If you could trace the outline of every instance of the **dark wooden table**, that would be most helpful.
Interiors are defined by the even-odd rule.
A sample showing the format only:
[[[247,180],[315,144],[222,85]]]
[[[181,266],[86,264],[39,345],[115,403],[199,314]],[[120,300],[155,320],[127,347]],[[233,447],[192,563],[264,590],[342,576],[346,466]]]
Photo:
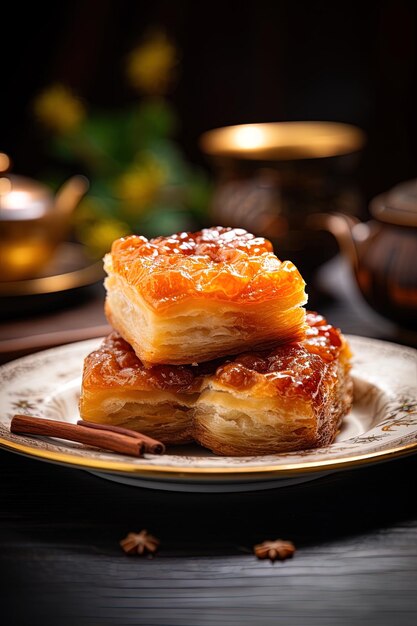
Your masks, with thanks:
[[[417,625],[417,456],[332,474],[305,484],[265,491],[230,494],[199,494],[156,491],[114,484],[82,471],[33,460],[2,451],[0,457],[2,482],[0,516],[1,623],[8,625],[102,625],[147,624],[155,626],[311,624],[319,626],[382,625]],[[322,270],[328,293],[321,308],[329,319],[347,331],[408,342],[410,338],[372,314],[352,296],[347,274],[335,263]],[[100,292],[89,301],[64,312],[48,315],[25,322],[3,322],[1,331],[11,338],[43,331],[45,322],[50,330],[63,329],[66,315],[73,328],[85,309],[89,311],[87,326],[102,322]],[[126,556],[118,544],[127,533],[145,528],[160,538],[160,551],[154,559]],[[257,560],[252,553],[253,544],[268,539],[280,538],[292,540],[298,548],[292,560],[273,563]]]

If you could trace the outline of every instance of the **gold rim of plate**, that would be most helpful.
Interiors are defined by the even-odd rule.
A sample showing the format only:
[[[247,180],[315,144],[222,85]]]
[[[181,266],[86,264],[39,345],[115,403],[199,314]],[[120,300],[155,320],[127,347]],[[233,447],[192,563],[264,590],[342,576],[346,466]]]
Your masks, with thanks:
[[[237,481],[242,475],[254,480],[261,477],[265,479],[271,478],[295,476],[304,473],[310,473],[354,468],[365,464],[370,461],[384,461],[412,454],[417,448],[417,441],[385,450],[373,452],[330,460],[314,461],[294,464],[259,466],[232,468],[211,468],[175,467],[152,465],[133,465],[127,462],[109,461],[94,459],[87,459],[66,453],[44,450],[0,438],[0,446],[27,456],[41,458],[61,464],[87,469],[105,470],[113,473],[132,474],[142,476],[146,478],[175,478],[185,480],[192,478],[206,480],[215,478],[222,479],[234,477]]]

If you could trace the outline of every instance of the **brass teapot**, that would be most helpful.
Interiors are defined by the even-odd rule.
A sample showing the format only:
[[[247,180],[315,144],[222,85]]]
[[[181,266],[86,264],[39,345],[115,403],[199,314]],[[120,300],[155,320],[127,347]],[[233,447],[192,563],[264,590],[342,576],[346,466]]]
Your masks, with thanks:
[[[3,172],[8,169],[9,160],[6,155],[0,154],[0,188],[0,281],[12,281],[33,278],[39,273],[53,256],[58,245],[66,236],[70,225],[72,212],[88,189],[88,180],[81,176],[75,176],[66,181],[55,196],[51,192],[46,186],[32,179]]]
[[[367,303],[378,313],[404,327],[413,330],[417,330],[417,179],[399,184],[387,192],[376,197],[371,201],[369,209],[373,219],[365,223],[360,222],[355,218],[341,214],[321,215],[322,224],[337,238],[342,252],[349,261],[355,276],[359,288]]]

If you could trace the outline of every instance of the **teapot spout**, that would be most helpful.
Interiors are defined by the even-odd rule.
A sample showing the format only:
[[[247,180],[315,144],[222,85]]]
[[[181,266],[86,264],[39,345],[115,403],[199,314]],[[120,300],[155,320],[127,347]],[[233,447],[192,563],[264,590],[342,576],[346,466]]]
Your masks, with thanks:
[[[57,193],[55,201],[55,211],[60,214],[70,216],[82,198],[88,190],[89,186],[89,181],[83,176],[78,175],[72,177],[65,182]]]
[[[319,213],[311,216],[310,221],[310,225],[312,228],[329,231],[336,239],[342,254],[346,257],[354,271],[358,269],[358,252],[354,236],[352,231],[356,225],[360,224],[360,221],[352,216],[340,213]]]

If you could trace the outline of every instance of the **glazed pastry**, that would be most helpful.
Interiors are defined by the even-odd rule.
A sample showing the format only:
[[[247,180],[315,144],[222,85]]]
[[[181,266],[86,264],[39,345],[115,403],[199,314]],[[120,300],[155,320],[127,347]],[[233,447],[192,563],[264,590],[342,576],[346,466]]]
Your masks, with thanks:
[[[195,440],[218,454],[231,455],[257,455],[313,448],[330,444],[334,440],[343,417],[352,407],[353,384],[349,375],[351,354],[347,343],[340,331],[328,324],[322,316],[310,313],[306,316],[309,327],[305,341],[278,347],[262,352],[250,352],[239,356],[217,368],[214,376],[208,378],[204,388],[195,405],[193,436]]]
[[[240,229],[216,227],[193,233],[184,233],[149,240],[140,236],[132,236],[114,241],[111,251],[105,258],[107,299],[105,309],[109,322],[133,348],[138,357],[148,367],[154,364],[186,364],[204,361],[254,348],[265,348],[270,345],[303,339],[305,335],[305,311],[301,306],[306,303],[305,284],[295,265],[288,261],[281,262],[273,253],[271,242]]]
[[[131,347],[117,332],[113,332],[104,341],[98,350],[92,353],[85,358],[80,403],[80,414],[83,420],[99,423],[123,426],[154,437],[167,444],[183,443],[192,440],[192,414],[190,410],[194,405],[200,389],[198,377],[193,374],[194,368],[182,366],[171,366],[161,365],[146,369]]]
[[[271,454],[327,445],[334,440],[342,418],[349,411],[352,401],[352,382],[349,375],[350,350],[342,334],[318,314],[310,313],[307,317],[307,335],[305,341],[278,346],[261,351],[250,351],[238,356],[196,365],[161,365],[146,369],[132,349],[117,333],[112,333],[98,350],[89,355],[85,361],[80,408],[82,418],[90,421],[124,426],[150,435],[168,444],[184,442],[193,439],[220,455],[250,455]]]

